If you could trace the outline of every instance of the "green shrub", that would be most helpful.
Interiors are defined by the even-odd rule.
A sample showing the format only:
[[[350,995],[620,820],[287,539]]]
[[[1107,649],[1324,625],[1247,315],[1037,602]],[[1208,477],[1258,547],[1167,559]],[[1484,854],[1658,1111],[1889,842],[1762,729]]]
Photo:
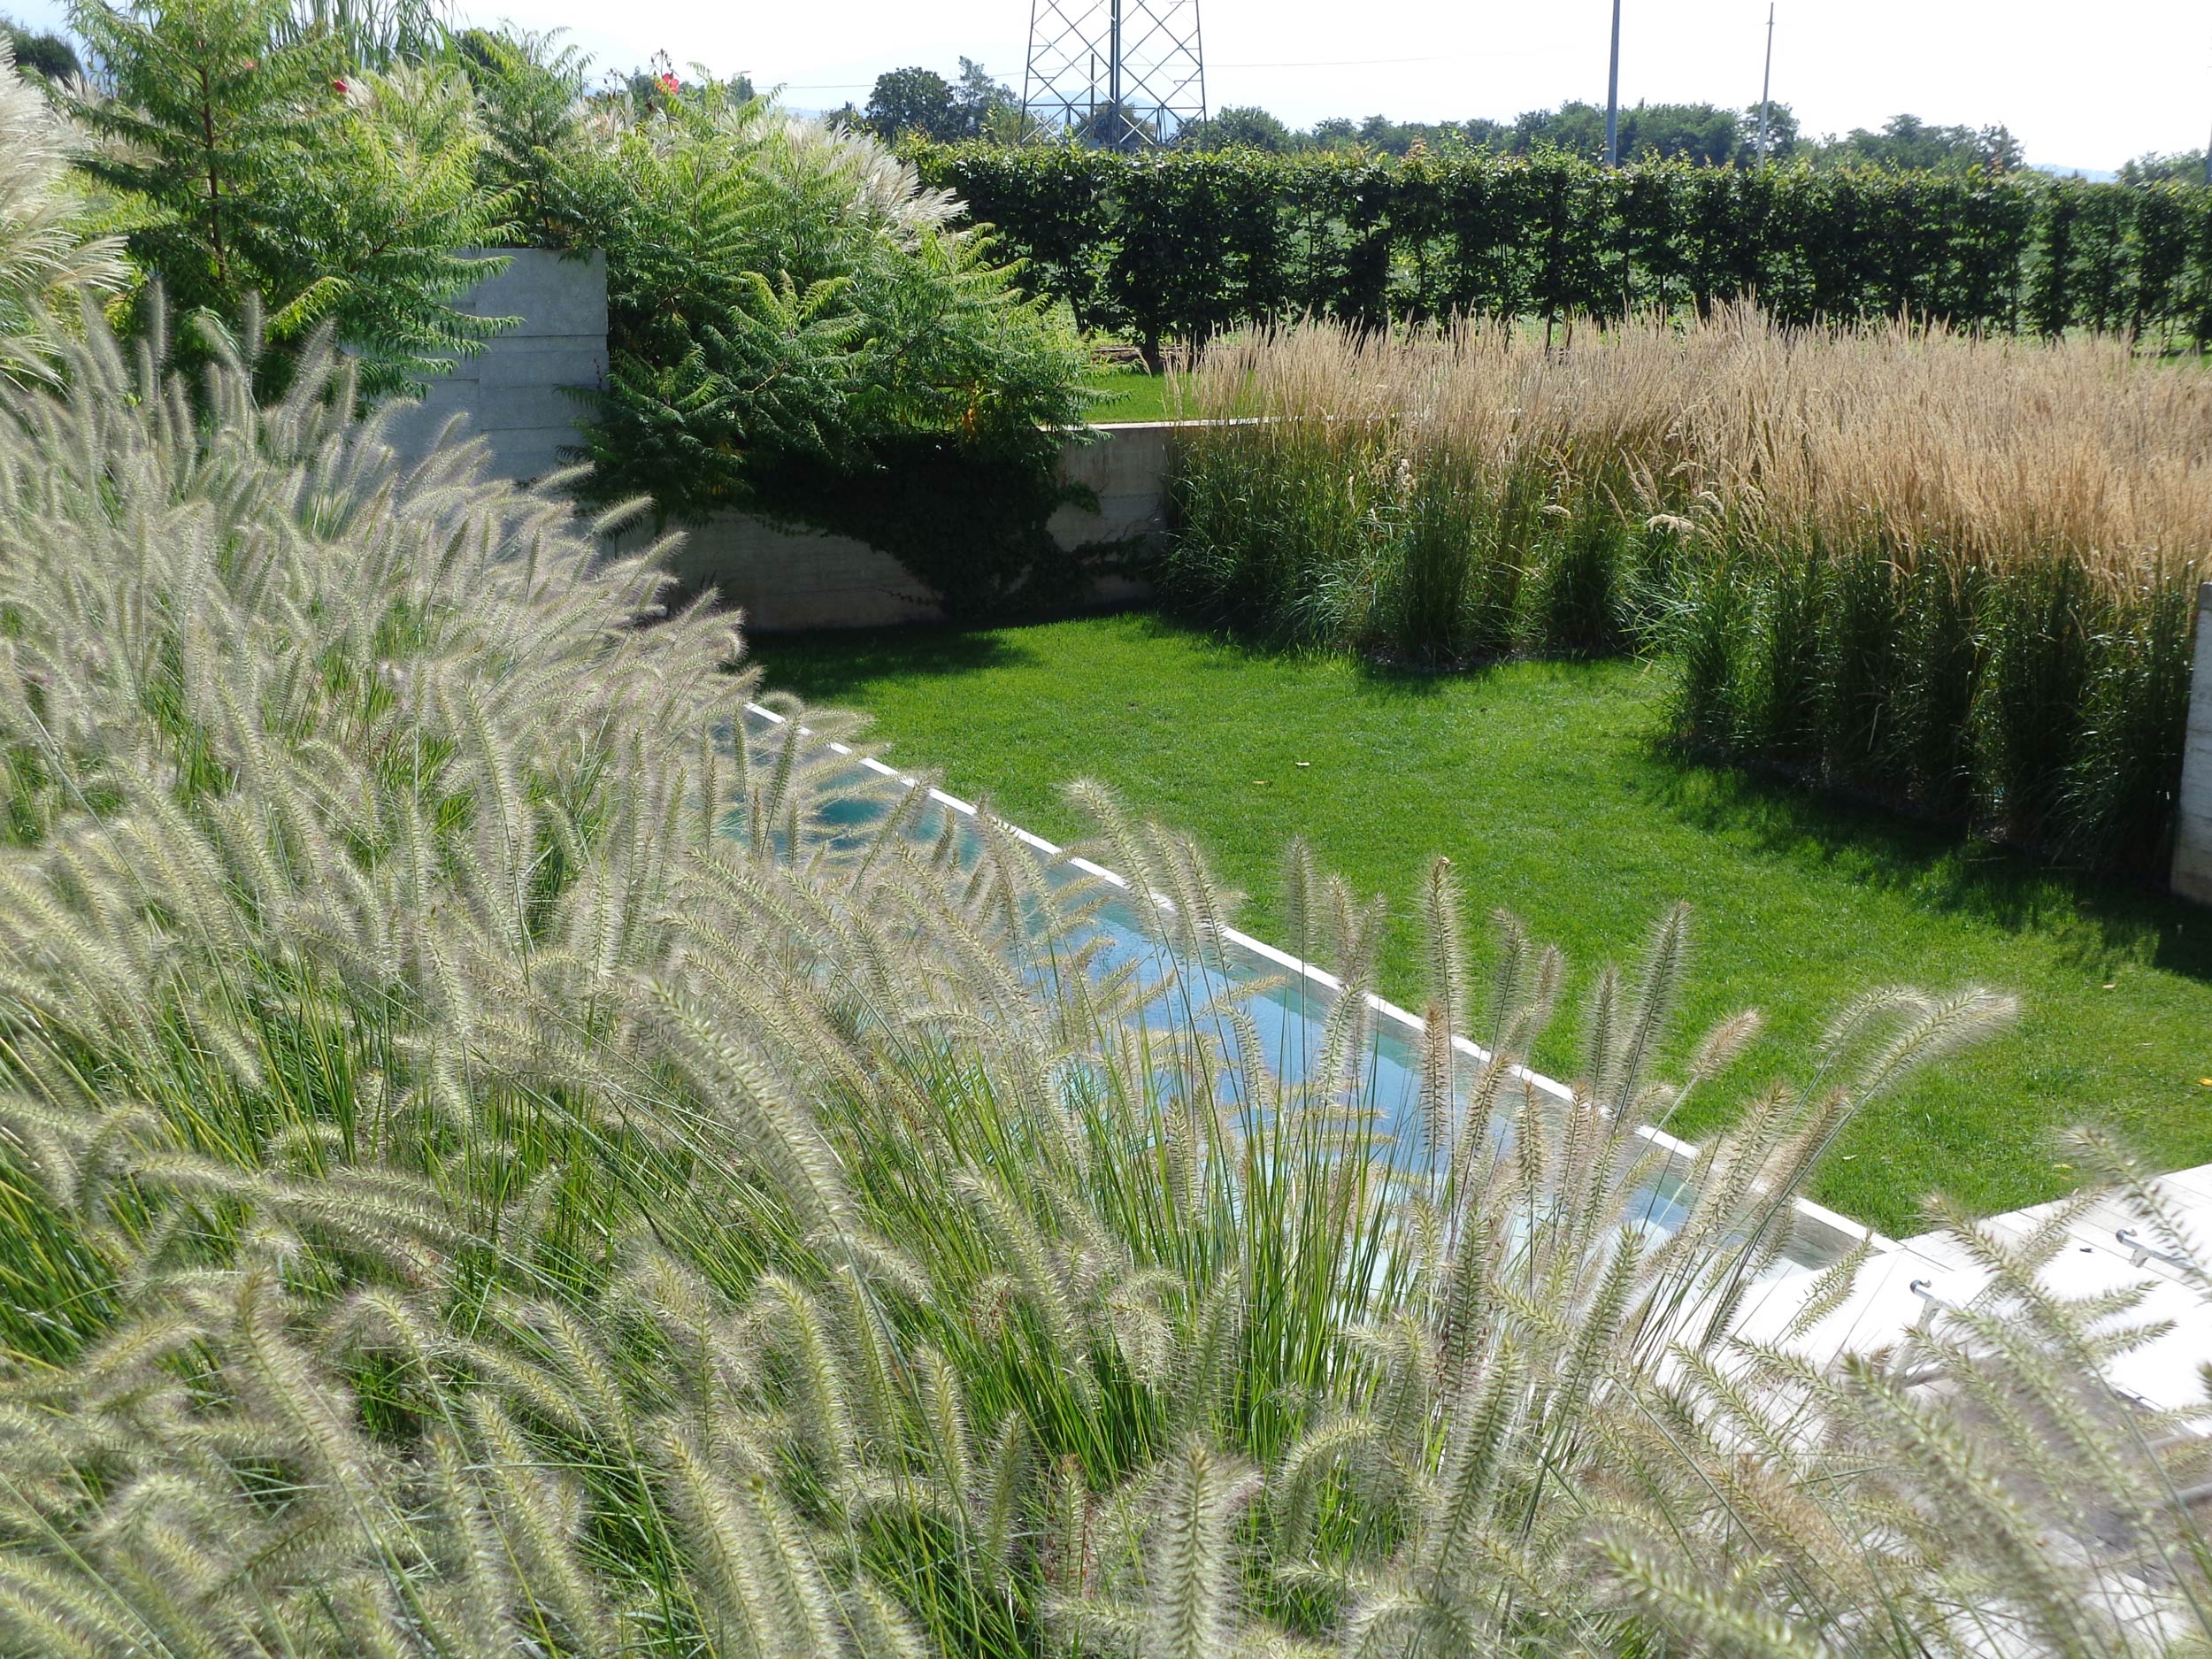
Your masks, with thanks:
[[[1560,511],[1535,553],[1534,611],[1528,636],[1540,649],[1581,656],[1617,655],[1626,645],[1627,572],[1631,533],[1628,524],[1608,500],[1602,504],[1586,500],[1572,508],[1559,503]]]
[[[1890,701],[1894,749],[1912,798],[1923,810],[1939,817],[1965,818],[1972,803],[1974,707],[1981,655],[1978,620],[1990,572],[1922,551],[1896,581],[1904,599],[1901,635],[1892,660],[1897,678]]]
[[[2105,609],[2081,563],[2062,554],[2030,557],[1987,587],[1979,619],[1983,649],[1982,680],[1975,709],[1976,771],[1984,810],[2005,828],[2031,841],[2046,840],[2054,833],[2061,788],[2078,747],[2095,673],[2095,639],[2103,630]]]
[[[1892,709],[1898,673],[1896,657],[1904,635],[1896,598],[1900,568],[1878,546],[1855,548],[1839,553],[1828,568],[1816,650],[1820,727],[1825,768],[1837,780],[1870,791],[1894,792],[1892,779],[1894,718]]]
[[[1293,419],[1194,432],[1179,449],[1172,500],[1179,532],[1165,550],[1158,578],[1167,591],[1208,614],[1240,622],[1277,642],[1346,648],[1370,638],[1387,618],[1376,615],[1377,594],[1402,516],[1401,487],[1385,442],[1363,426]],[[1391,603],[1401,607],[1409,603],[1402,590]]]
[[[2194,587],[2154,575],[2113,606],[2095,646],[2095,664],[2080,729],[2057,800],[2058,834],[2068,850],[2096,862],[2125,864],[2154,874],[2170,866],[2193,672],[2197,603]]]
[[[1971,331],[2119,329],[2207,344],[2204,298],[2212,261],[2202,231],[2212,193],[2189,186],[2153,191],[2015,172],[1962,176],[1774,165],[1742,168],[1643,158],[1615,170],[1555,151],[1522,157],[1471,149],[1397,157],[1357,152],[1183,151],[1142,155],[1064,148],[914,144],[907,150],[931,184],[952,190],[1023,259],[1033,290],[1066,299],[1086,326],[1123,332],[1157,351],[1164,342],[1202,343],[1233,327],[1323,317],[1371,329],[1410,319],[1617,316],[1651,307],[1689,315],[1751,296],[1787,322],[1938,319]]]
[[[1739,641],[1745,654],[1733,681],[1737,702],[1732,718],[1732,746],[1747,754],[1798,764],[1816,763],[1821,754],[1821,637],[1827,613],[1828,570],[1818,554],[1786,549],[1763,566],[1747,561],[1738,571],[1751,572],[1752,590]]]
[[[985,237],[949,227],[954,207],[867,134],[792,117],[712,84],[641,104],[626,98],[603,102],[557,157],[550,215],[608,257],[611,373],[590,442],[597,489],[608,496],[648,492],[664,516],[687,521],[724,507],[763,509],[851,527],[861,518],[904,527],[895,551],[963,615],[1009,605],[1064,574],[1042,525],[1056,504],[1051,472],[1066,429],[1080,421],[1087,352],[1060,305],[1019,298]],[[979,481],[990,479],[1025,511],[1003,534],[967,511]],[[929,475],[934,494],[901,492],[918,467]]]
[[[1672,654],[1678,670],[1672,695],[1674,735],[1698,749],[1725,752],[1739,743],[1737,711],[1743,699],[1737,682],[1752,658],[1745,640],[1749,629],[1752,593],[1730,560],[1723,557],[1695,563],[1685,572],[1660,636]]]

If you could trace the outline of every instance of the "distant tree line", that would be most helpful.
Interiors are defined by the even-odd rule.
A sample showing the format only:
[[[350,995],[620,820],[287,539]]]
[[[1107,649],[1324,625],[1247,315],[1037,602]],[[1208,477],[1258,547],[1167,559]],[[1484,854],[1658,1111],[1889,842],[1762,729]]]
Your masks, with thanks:
[[[2212,176],[2208,176],[2207,152],[2202,149],[2169,154],[2148,152],[2124,164],[2118,175],[2122,183],[2141,186],[2161,183],[2198,184],[2212,183]]]
[[[1788,104],[1770,104],[1763,127],[1759,105],[1738,111],[1704,103],[1640,103],[1620,112],[1620,148],[1624,159],[1655,158],[1717,165],[1766,160],[1805,160],[1816,166],[1868,165],[1947,173],[2011,172],[2024,165],[2023,146],[2007,127],[1935,125],[1909,113],[1894,116],[1878,129],[1855,128],[1842,135],[1808,138]],[[1405,122],[1378,114],[1359,121],[1336,117],[1300,131],[1258,106],[1231,106],[1171,135],[1174,149],[1206,151],[1247,150],[1279,155],[1362,151],[1387,156],[1474,150],[1523,157],[1550,150],[1594,159],[1604,151],[1605,111],[1596,104],[1571,100],[1554,109],[1525,111],[1509,121],[1476,118],[1462,121]],[[963,57],[953,79],[920,65],[900,68],[879,76],[864,108],[849,104],[835,115],[892,140],[918,137],[941,142],[1016,142],[1022,132],[1019,96],[974,60]],[[2174,176],[2188,157],[2149,157],[2138,165],[2162,167],[2158,178]]]
[[[1619,150],[1624,159],[1681,160],[1703,165],[1747,165],[1760,159],[1801,160],[1818,166],[1868,165],[1943,173],[2011,172],[2025,165],[2021,142],[2002,125],[1977,127],[1933,124],[1909,113],[1893,117],[1878,129],[1855,128],[1845,135],[1805,136],[1791,105],[1778,103],[1768,105],[1763,136],[1760,105],[1736,111],[1704,103],[1640,103],[1620,111]],[[1471,150],[1519,157],[1550,150],[1596,160],[1604,151],[1605,111],[1593,102],[1570,101],[1555,109],[1525,111],[1508,123],[1484,118],[1436,123],[1397,122],[1378,114],[1358,123],[1341,119],[1322,121],[1308,131],[1296,132],[1263,109],[1233,106],[1182,135],[1184,147],[1204,150],[1251,149],[1277,154],[1361,150],[1391,155]]]

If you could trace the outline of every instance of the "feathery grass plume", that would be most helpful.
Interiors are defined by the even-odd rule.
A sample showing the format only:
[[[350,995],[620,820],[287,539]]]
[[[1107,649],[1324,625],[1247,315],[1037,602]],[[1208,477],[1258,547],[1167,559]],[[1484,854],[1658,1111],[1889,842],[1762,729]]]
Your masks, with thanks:
[[[1584,1093],[1561,1095],[1515,1070],[1557,1014],[1562,964],[1508,921],[1481,1025],[1493,1052],[1432,1057],[1429,1160],[1376,1110],[1371,986],[1380,913],[1294,856],[1302,945],[1345,979],[1299,1074],[1276,1075],[1252,998],[1324,997],[1316,982],[1225,981],[1232,911],[1194,842],[1088,796],[1128,888],[1025,865],[1025,848],[860,771],[824,741],[850,725],[785,703],[764,718],[725,619],[669,604],[649,565],[607,559],[566,503],[482,479],[474,445],[401,464],[327,349],[311,351],[280,403],[255,401],[241,327],[196,403],[93,326],[55,389],[0,394],[0,1647],[67,1655],[415,1655],[942,1653],[1019,1659],[1076,1639],[1129,1654],[1715,1651],[1790,1637],[1839,1655],[2127,1654],[2205,1631],[2206,1553],[2183,1500],[2207,1478],[2188,1425],[2121,1403],[2106,1379],[2147,1333],[2127,1295],[2066,1300],[2038,1288],[2039,1250],[1960,1229],[1993,1288],[1876,1361],[1823,1363],[1743,1338],[1751,1289],[1789,1270],[1790,1194],[1859,1102],[2006,1015],[1989,994],[1884,993],[1846,1010],[1801,1080],[1705,1102],[1731,1129],[1693,1154],[1646,1133],[1688,1087],[1723,1091],[1749,1021],[1709,1033],[1679,1087],[1661,1075],[1684,924],[1663,918],[1639,972],[1617,975]],[[2166,1256],[2199,1261],[2157,1194],[2109,1148],[2098,1153]],[[1843,1269],[1805,1287],[1817,1307],[1850,1294]],[[1444,987],[1435,1032],[1466,1016]]]
[[[1660,311],[1571,331],[1568,346],[1494,319],[1384,331],[1314,322],[1219,336],[1188,378],[1178,479],[1179,534],[1162,561],[1162,585],[1181,602],[1290,641],[1446,667],[1527,650],[1578,654],[1657,649],[1674,657],[1673,733],[1696,749],[1777,763],[1803,776],[2122,867],[2162,871],[2177,786],[2195,592],[2212,516],[2212,463],[2199,442],[2212,391],[2112,336],[2008,342],[1908,320],[1789,328],[1741,303],[1685,321]]]
[[[70,152],[77,135],[40,88],[18,73],[11,42],[0,39],[0,376],[18,381],[50,380],[54,372],[56,335],[65,336],[81,307],[122,291],[129,279],[119,237],[96,233],[81,184],[70,167]]]

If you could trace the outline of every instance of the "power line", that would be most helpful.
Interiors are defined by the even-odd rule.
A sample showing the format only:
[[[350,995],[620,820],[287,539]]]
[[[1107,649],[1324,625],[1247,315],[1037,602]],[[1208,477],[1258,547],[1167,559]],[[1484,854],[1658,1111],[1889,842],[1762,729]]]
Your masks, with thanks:
[[[1231,70],[1240,71],[1326,69],[1465,62],[1468,54],[1452,54],[1348,60],[1339,59],[1274,62],[1215,64],[1209,66],[1214,71]],[[787,91],[839,90],[846,91],[869,89],[874,82],[849,83],[780,83]]]
[[[1215,69],[1250,70],[1322,68],[1328,69],[1358,66],[1372,66],[1454,62],[1462,60],[1463,55],[1438,55],[1356,60],[1317,60],[1299,62],[1218,64],[1212,65]]]

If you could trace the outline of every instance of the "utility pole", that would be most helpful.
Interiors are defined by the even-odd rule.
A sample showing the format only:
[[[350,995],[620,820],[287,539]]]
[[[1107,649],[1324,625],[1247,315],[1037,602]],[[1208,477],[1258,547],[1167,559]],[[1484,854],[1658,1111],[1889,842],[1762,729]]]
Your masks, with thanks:
[[[1110,133],[1110,147],[1118,150],[1126,149],[1127,126],[1122,116],[1124,54],[1123,50],[1123,0],[1111,0],[1110,22],[1109,90]]]
[[[1606,135],[1605,165],[1609,169],[1619,165],[1618,142],[1618,78],[1620,54],[1621,0],[1613,0]]]
[[[1776,6],[1770,0],[1765,52],[1765,61],[1755,150],[1758,160],[1763,161],[1767,157],[1769,139],[1769,114],[1770,104],[1771,61]]]

